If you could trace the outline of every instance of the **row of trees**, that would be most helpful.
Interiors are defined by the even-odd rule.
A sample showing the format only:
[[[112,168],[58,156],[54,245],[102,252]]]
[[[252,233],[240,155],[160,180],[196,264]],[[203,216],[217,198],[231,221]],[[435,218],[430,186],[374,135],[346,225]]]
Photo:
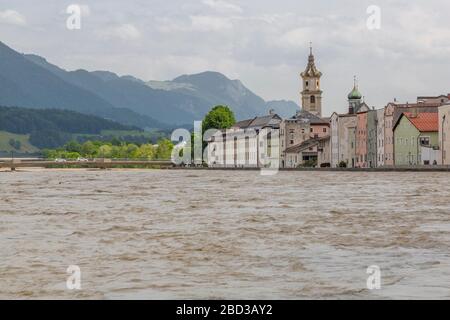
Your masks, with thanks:
[[[60,158],[67,159],[88,158],[132,159],[161,160],[167,160],[171,159],[171,155],[174,145],[170,140],[166,139],[159,140],[157,145],[122,142],[114,139],[109,142],[99,141],[87,141],[83,143],[75,141],[71,141],[65,144],[62,148],[52,149],[47,149],[43,151],[43,156],[48,159],[53,159]],[[227,129],[234,125],[236,121],[234,114],[228,106],[219,105],[214,107],[205,117],[202,125],[203,133],[209,129]],[[203,147],[207,146],[204,143]],[[194,139],[190,142],[193,143]]]
[[[170,160],[173,147],[173,145],[171,141],[167,139],[161,139],[157,145],[147,144],[122,143],[117,145],[100,141],[88,141],[81,144],[75,141],[71,141],[63,146],[62,148],[54,149],[47,149],[43,151],[43,156],[48,159],[53,159],[60,158],[64,159],[93,158],[126,159],[164,160]]]

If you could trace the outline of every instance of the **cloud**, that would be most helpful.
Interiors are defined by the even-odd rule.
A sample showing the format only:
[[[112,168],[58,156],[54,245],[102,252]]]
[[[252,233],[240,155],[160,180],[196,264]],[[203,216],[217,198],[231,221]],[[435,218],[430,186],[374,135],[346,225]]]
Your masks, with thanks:
[[[195,16],[191,16],[192,30],[197,31],[212,31],[227,30],[232,29],[233,25],[230,19],[222,17],[214,16],[197,15]]]
[[[304,48],[307,43],[311,40],[310,32],[311,31],[305,28],[297,28],[287,32],[280,37],[279,44],[284,47]]]
[[[203,3],[207,6],[214,9],[215,10],[221,12],[231,12],[242,13],[243,11],[241,7],[235,4],[230,3],[222,0],[203,0]]]
[[[267,99],[292,99],[298,101],[300,84],[299,72],[303,70],[307,61],[309,41],[312,41],[317,65],[323,73],[324,109],[328,112],[346,110],[346,97],[353,84],[353,74],[358,75],[362,92],[370,104],[381,106],[393,98],[412,101],[416,95],[436,94],[448,91],[450,55],[450,21],[447,14],[450,10],[450,1],[434,0],[377,0],[381,10],[381,29],[372,31],[366,28],[367,6],[374,2],[369,0],[322,1],[292,0],[271,1],[267,0],[156,0],[152,1],[132,0],[128,1],[110,0],[106,6],[102,1],[75,0],[89,5],[89,9],[81,11],[91,15],[82,28],[100,31],[79,33],[80,38],[67,41],[67,31],[60,27],[61,19],[54,19],[55,8],[64,7],[45,0],[38,6],[28,6],[25,1],[3,0],[7,4],[0,9],[12,8],[27,14],[28,24],[42,28],[25,32],[0,29],[2,41],[13,43],[27,52],[36,51],[67,68],[88,67],[92,69],[102,68],[147,79],[171,79],[180,74],[216,70],[241,80],[257,93]],[[60,50],[53,50],[63,40],[66,45]],[[122,41],[129,41],[133,46],[124,46]],[[99,38],[118,41],[98,41]],[[126,57],[118,63],[116,57]],[[43,30],[47,36],[42,39]]]
[[[140,39],[142,35],[140,31],[134,25],[130,24],[120,24],[122,25],[113,26],[102,30],[98,32],[98,35],[102,38],[106,39],[117,38],[123,40],[135,40]]]
[[[25,16],[14,10],[8,9],[7,10],[1,11],[0,12],[0,23],[15,25],[19,26],[23,26],[27,25],[27,22]]]

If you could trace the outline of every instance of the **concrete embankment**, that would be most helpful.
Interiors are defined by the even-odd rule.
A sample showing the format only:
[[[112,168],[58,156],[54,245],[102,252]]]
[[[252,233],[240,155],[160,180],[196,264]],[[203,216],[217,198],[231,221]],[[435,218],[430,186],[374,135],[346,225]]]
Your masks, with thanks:
[[[278,171],[287,172],[304,171],[327,172],[450,172],[450,166],[413,166],[409,167],[390,167],[368,168],[279,168]],[[170,169],[179,170],[197,170],[224,171],[228,170],[233,171],[258,171],[262,168],[252,168],[224,167],[216,167],[212,168],[206,167],[175,167]]]

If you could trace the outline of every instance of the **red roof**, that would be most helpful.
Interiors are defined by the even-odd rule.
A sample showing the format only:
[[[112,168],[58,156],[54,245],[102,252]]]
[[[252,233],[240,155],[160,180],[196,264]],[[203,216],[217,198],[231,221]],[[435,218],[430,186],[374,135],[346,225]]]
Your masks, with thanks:
[[[415,115],[412,113],[403,113],[417,129],[421,132],[432,132],[439,131],[439,117],[438,113],[418,113]]]

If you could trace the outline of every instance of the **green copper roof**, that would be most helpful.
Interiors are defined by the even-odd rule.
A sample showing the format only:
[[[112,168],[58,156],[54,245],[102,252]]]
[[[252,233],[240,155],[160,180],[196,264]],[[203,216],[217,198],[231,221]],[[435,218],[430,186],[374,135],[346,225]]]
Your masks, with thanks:
[[[359,91],[356,86],[355,86],[348,96],[348,99],[360,99],[362,98],[362,94]]]

